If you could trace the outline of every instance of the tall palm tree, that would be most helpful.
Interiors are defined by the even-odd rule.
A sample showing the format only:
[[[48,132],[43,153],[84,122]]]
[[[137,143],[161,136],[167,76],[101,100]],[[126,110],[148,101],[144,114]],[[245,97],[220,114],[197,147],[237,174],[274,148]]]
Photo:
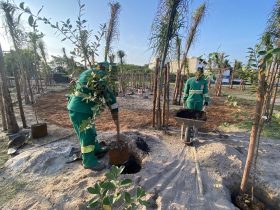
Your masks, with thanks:
[[[187,63],[187,56],[190,48],[194,42],[194,40],[197,34],[199,25],[201,24],[204,17],[206,13],[206,3],[204,3],[198,7],[195,11],[192,17],[191,24],[191,25],[188,32],[188,36],[186,41],[185,52],[184,52],[180,68],[179,67],[179,72],[177,75],[181,75],[185,64]],[[182,90],[179,90],[180,83],[182,83],[182,81],[181,80],[184,79],[180,76],[180,81],[178,78],[176,85],[175,83],[175,94],[173,98],[173,103],[177,104],[178,97]],[[182,84],[181,87],[182,89]]]
[[[4,107],[6,116],[8,133],[15,133],[19,131],[19,127],[17,123],[13,107],[12,101],[8,88],[7,80],[4,62],[2,49],[0,44],[0,74],[1,80],[0,78],[2,94],[4,101]]]
[[[10,3],[1,1],[0,3],[0,7],[1,9],[4,13],[5,22],[14,46],[16,53],[17,58],[16,61],[23,76],[23,82],[25,91],[25,95],[26,103],[30,103],[28,95],[26,90],[27,88],[26,83],[26,79],[25,74],[20,56],[19,47],[22,40],[21,37],[22,33],[19,29],[19,22],[15,20],[14,13],[15,15],[15,8]],[[22,120],[23,128],[27,127],[26,121],[22,104],[21,94],[18,76],[18,72],[14,71],[15,82],[16,84],[17,96],[19,105],[20,115]]]
[[[154,50],[155,56],[159,58],[160,62],[158,67],[155,71],[159,71],[158,78],[157,87],[156,104],[157,108],[156,110],[157,128],[160,129],[162,125],[161,117],[161,113],[160,96],[162,92],[163,75],[163,71],[168,53],[170,48],[171,42],[176,36],[179,30],[183,25],[183,20],[186,14],[186,5],[188,2],[188,0],[161,0],[158,9],[157,14],[152,26],[152,32],[150,40],[150,45]]]
[[[108,59],[108,56],[112,46],[111,47],[113,40],[117,37],[119,33],[118,28],[118,16],[120,12],[121,7],[119,3],[117,2],[110,2],[109,5],[110,5],[111,13],[109,22],[108,27],[106,33],[106,37],[105,54],[105,61],[109,60]]]

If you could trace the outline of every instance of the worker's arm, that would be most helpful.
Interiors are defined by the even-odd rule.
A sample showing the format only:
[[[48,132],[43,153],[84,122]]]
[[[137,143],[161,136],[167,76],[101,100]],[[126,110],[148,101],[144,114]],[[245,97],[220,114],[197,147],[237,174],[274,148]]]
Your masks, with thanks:
[[[204,105],[207,106],[209,102],[209,94],[207,80],[204,85],[203,93],[204,101]]]
[[[108,87],[107,86],[105,93],[104,92],[104,97],[105,101],[111,112],[112,118],[116,126],[118,137],[120,132],[119,121],[119,117],[118,113],[119,109],[117,102],[112,90]]]
[[[189,95],[189,91],[190,87],[189,84],[189,80],[187,80],[185,84],[184,89],[183,103],[185,104],[186,101]]]

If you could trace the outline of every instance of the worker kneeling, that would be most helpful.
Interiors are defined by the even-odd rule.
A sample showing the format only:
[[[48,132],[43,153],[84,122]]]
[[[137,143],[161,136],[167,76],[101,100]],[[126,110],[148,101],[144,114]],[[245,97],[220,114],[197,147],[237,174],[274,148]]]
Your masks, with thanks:
[[[203,71],[203,67],[198,67],[196,72],[195,77],[190,78],[186,81],[184,89],[184,98],[183,96],[184,107],[193,110],[201,111],[203,110],[203,106],[208,106],[209,101],[208,86]]]
[[[98,171],[105,169],[107,165],[98,162],[96,155],[102,151],[100,146],[95,137],[97,136],[95,127],[92,125],[84,130],[81,130],[81,126],[83,122],[93,117],[93,113],[97,105],[92,101],[85,100],[86,97],[96,95],[101,93],[105,101],[107,106],[110,108],[112,116],[117,128],[117,133],[119,134],[118,107],[115,96],[112,91],[106,83],[102,84],[104,88],[102,91],[89,89],[88,84],[90,83],[89,79],[93,72],[96,77],[102,78],[101,74],[102,75],[106,74],[105,69],[110,67],[106,61],[97,65],[96,69],[87,70],[81,73],[77,82],[76,83],[75,93],[71,96],[67,106],[67,108],[69,111],[69,115],[76,133],[80,142],[83,162],[83,166],[87,169]]]

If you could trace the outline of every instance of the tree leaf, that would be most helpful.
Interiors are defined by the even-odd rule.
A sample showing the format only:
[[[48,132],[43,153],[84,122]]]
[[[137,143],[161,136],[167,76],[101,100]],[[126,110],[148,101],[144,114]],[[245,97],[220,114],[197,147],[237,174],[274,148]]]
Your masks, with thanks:
[[[100,187],[107,190],[113,190],[117,187],[111,182],[105,182],[101,184]]]
[[[146,207],[150,205],[151,204],[147,201],[140,199],[139,198],[139,203],[142,205],[146,206]]]
[[[280,48],[276,48],[272,50],[272,53],[275,54],[279,54],[280,52]]]
[[[260,55],[264,55],[268,52],[264,50],[260,51],[257,53]]]
[[[19,14],[18,18],[18,22],[19,22],[21,17],[23,13],[23,12]]]
[[[111,200],[110,197],[111,196],[105,196],[103,200],[103,205],[110,205],[111,203],[111,201],[109,200]]]
[[[31,14],[31,11],[29,7],[26,7],[24,10],[25,12]]]
[[[26,3],[22,2],[19,4],[19,7],[24,10],[24,4]]]
[[[66,40],[67,38],[66,37],[61,40],[62,42]]]
[[[124,193],[125,199],[125,200],[127,203],[131,203],[131,195],[127,192]]]
[[[33,26],[34,20],[33,16],[31,14],[28,19],[28,22],[31,27]]]
[[[87,188],[87,191],[92,194],[99,194],[100,192],[99,188],[95,187],[91,187]]]
[[[137,198],[140,198],[146,195],[146,192],[140,187],[138,187],[136,193]]]
[[[37,17],[39,15],[42,10],[44,6],[42,6],[40,10],[37,12]]]
[[[131,179],[125,179],[121,181],[120,185],[123,186],[127,186],[131,185],[132,181]]]
[[[88,208],[92,208],[98,205],[99,203],[99,198],[97,197],[98,198],[94,198],[89,201]]]

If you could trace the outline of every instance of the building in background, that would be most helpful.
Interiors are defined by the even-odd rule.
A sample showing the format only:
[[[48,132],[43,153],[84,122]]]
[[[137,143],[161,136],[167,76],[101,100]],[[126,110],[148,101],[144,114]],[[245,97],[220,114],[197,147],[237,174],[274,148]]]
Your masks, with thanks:
[[[207,64],[203,59],[196,57],[192,56],[187,58],[189,69],[189,73],[195,73],[198,67],[201,66],[205,67]],[[178,61],[172,60],[174,61],[170,61],[170,73],[176,74],[176,73],[178,69]],[[149,68],[152,70],[154,70],[156,66],[156,59],[153,59],[151,63],[149,63]],[[181,60],[180,64],[181,66],[181,62],[182,62]]]

